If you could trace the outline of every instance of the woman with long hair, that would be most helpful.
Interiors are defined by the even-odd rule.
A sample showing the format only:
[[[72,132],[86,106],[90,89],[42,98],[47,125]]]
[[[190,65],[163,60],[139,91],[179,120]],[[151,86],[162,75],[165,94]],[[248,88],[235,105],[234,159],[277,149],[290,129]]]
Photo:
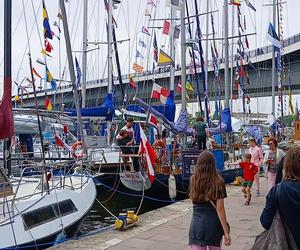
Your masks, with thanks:
[[[300,147],[296,147],[288,151],[285,158],[283,167],[284,173],[282,182],[271,189],[266,198],[266,202],[265,207],[261,215],[260,219],[262,226],[266,229],[270,229],[277,210],[279,210],[281,219],[284,223],[286,227],[288,227],[294,239],[298,249],[300,249],[300,204]],[[276,195],[276,191],[278,187],[280,190],[278,197]]]
[[[224,181],[221,176],[217,173],[215,160],[213,155],[207,151],[203,151],[199,156],[197,160],[195,171],[190,181],[189,196],[193,203],[193,214],[189,232],[189,248],[192,250],[205,250],[203,249],[217,250],[221,249],[222,239],[224,234],[224,244],[228,247],[231,243],[231,241],[229,233],[230,229],[226,219],[226,216],[224,204],[224,200],[227,196]]]

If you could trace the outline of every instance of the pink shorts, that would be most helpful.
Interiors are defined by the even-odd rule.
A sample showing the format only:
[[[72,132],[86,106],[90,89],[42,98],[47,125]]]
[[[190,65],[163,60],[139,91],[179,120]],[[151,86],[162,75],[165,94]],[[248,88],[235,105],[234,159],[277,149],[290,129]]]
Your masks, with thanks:
[[[189,245],[189,250],[221,250],[221,245],[220,247],[212,246],[207,246],[193,245]]]

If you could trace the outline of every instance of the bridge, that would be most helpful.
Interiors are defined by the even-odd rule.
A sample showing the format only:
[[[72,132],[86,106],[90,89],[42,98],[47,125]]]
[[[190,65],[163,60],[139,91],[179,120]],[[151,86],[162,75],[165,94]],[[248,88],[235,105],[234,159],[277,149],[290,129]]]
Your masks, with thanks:
[[[272,87],[272,44],[252,51],[245,52],[249,59],[251,67],[248,68],[250,83],[244,85],[244,92],[251,97],[257,97],[270,96]],[[287,94],[288,84],[288,76],[291,80],[290,88],[293,90],[293,94],[300,93],[300,33],[284,40],[283,68],[286,73],[283,83],[283,94]],[[168,88],[170,72],[170,67],[165,67],[157,69],[154,75],[147,71],[141,74],[132,74],[138,85],[137,96],[142,99],[149,100],[151,94],[153,79],[160,85]],[[53,98],[54,94],[56,95],[56,103],[64,103],[64,106],[68,108],[72,107],[74,102],[71,83],[63,86],[54,93],[51,89],[37,91],[38,104],[44,108],[45,98],[45,92],[49,96]],[[103,100],[107,93],[107,78],[103,79],[99,79],[87,82],[87,106],[94,106],[102,104]],[[214,80],[213,64],[209,60],[208,67],[208,93],[210,100],[214,100],[217,90]],[[128,101],[131,101],[136,92],[129,84],[128,75],[123,75],[122,78]],[[224,58],[221,59],[220,70],[221,82],[220,86],[221,90],[221,98],[224,98]],[[121,104],[122,101],[121,92],[118,77],[114,77],[114,84],[116,96]],[[23,100],[23,107],[30,107],[34,106],[33,93],[29,93]],[[182,70],[179,64],[175,68],[175,88],[180,80]],[[200,65],[197,66],[197,75],[203,100],[203,91]],[[190,101],[197,101],[195,81],[193,80],[194,93],[189,93]],[[180,103],[181,99],[180,94],[175,94],[175,102]],[[189,70],[187,65],[186,71],[189,76]],[[275,90],[277,94],[278,89],[276,85]],[[230,65],[232,65],[232,61],[230,58]]]

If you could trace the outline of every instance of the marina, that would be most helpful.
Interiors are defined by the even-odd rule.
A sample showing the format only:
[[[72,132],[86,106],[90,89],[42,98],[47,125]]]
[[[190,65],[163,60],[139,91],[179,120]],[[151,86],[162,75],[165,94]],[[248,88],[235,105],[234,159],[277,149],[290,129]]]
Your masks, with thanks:
[[[293,1],[271,0],[267,3],[254,0],[194,1],[180,0],[15,0],[4,0],[0,4],[3,32],[3,49],[0,55],[0,69],[4,73],[0,77],[0,249],[180,249],[201,250],[212,247],[216,249],[260,249],[262,239],[270,245],[278,244],[264,238],[276,227],[286,239],[279,240],[293,249],[298,242],[296,227],[282,213],[280,206],[273,208],[275,198],[284,202],[293,213],[298,214],[292,196],[279,194],[285,192],[298,192],[297,161],[300,142],[300,116],[298,106],[300,32],[291,25],[287,17]],[[279,217],[283,224],[275,224]],[[293,32],[285,32],[292,26]]]

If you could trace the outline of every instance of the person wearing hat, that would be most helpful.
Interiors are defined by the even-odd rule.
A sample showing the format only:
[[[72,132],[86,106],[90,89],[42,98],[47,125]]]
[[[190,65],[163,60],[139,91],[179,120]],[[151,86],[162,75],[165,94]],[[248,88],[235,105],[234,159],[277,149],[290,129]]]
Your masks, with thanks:
[[[264,159],[262,150],[258,145],[255,139],[254,138],[250,138],[249,141],[249,147],[248,151],[250,155],[251,153],[251,162],[257,166],[258,168],[258,170],[260,170],[260,168],[263,162],[263,158]],[[256,191],[256,195],[258,196],[260,195],[259,174],[260,171],[259,171],[255,174]]]

